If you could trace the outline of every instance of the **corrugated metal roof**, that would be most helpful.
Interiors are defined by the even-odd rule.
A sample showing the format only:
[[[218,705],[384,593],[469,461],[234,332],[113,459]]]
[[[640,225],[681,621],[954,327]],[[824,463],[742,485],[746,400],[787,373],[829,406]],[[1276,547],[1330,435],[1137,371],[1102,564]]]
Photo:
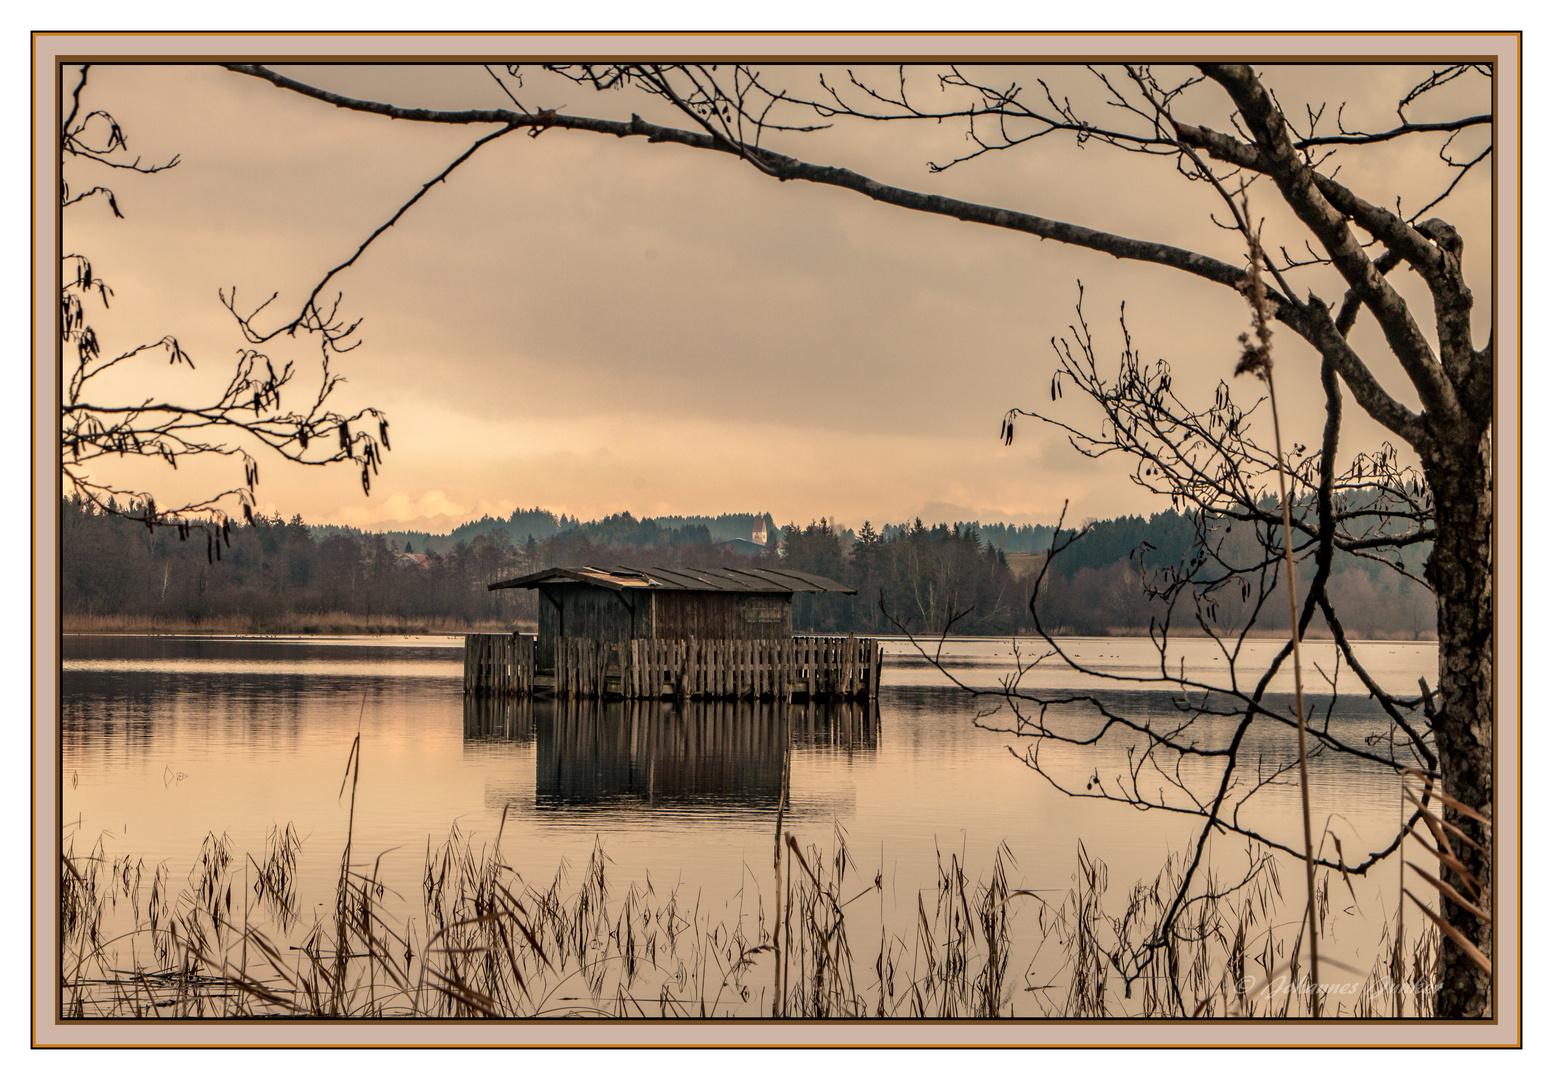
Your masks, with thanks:
[[[729,568],[710,569],[608,566],[555,567],[529,575],[491,584],[487,589],[534,588],[544,584],[574,582],[596,585],[616,590],[643,589],[686,591],[772,593],[839,593],[855,595],[856,590],[824,577],[794,570],[758,568],[737,569]]]

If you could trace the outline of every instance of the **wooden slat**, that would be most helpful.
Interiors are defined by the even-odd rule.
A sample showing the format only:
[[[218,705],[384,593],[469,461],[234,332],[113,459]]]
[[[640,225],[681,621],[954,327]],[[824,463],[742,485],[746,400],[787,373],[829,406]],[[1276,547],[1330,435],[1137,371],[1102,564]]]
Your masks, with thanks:
[[[816,690],[815,671],[816,665],[817,639],[810,638],[805,640],[805,675],[806,701],[812,701]]]

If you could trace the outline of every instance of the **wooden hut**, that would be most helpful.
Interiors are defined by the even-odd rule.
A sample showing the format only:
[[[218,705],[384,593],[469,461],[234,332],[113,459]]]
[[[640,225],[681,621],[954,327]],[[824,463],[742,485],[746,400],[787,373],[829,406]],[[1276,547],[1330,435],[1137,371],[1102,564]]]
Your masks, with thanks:
[[[557,567],[490,585],[488,589],[531,588],[540,594],[535,663],[542,668],[553,667],[557,638],[585,638],[602,641],[709,639],[775,639],[792,637],[792,598],[795,593],[840,593],[855,596],[856,590],[826,578],[793,570],[606,567]]]
[[[560,696],[689,697],[774,699],[871,698],[876,695],[881,654],[875,641],[853,638],[793,637],[792,600],[796,592],[855,594],[856,590],[821,576],[785,569],[708,569],[610,566],[555,567],[490,585],[489,589],[528,588],[539,592],[537,639],[521,635],[471,635],[466,642],[466,691],[471,693],[522,694],[548,690]]]

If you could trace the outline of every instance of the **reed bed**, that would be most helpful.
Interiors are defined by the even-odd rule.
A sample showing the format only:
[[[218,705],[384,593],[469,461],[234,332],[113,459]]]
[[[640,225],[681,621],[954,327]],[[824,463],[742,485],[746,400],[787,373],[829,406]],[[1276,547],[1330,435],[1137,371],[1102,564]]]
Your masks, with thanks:
[[[100,841],[82,855],[67,840],[61,862],[62,1015],[67,1018],[741,1018],[1278,1017],[1307,1015],[1311,998],[1299,967],[1304,907],[1286,912],[1274,860],[1248,850],[1248,872],[1226,885],[1212,880],[1160,947],[1150,949],[1185,863],[1172,857],[1153,881],[1113,891],[1105,864],[1080,845],[1065,886],[1047,892],[1012,888],[1015,854],[1003,844],[975,880],[958,853],[938,853],[936,883],[907,897],[891,896],[882,872],[861,873],[840,828],[824,847],[778,831],[779,886],[748,876],[737,895],[715,902],[614,878],[608,853],[597,843],[581,867],[562,863],[547,881],[527,881],[504,859],[501,836],[483,845],[454,828],[442,844],[427,847],[418,898],[396,896],[383,881],[380,857],[357,862],[347,841],[333,900],[306,922],[298,914],[296,831],[288,825],[272,831],[263,856],[237,856],[225,836],[208,835],[186,879],[175,883],[166,867],[108,855]],[[1380,941],[1371,971],[1341,976],[1358,990],[1335,1004],[1339,1016],[1429,1016],[1438,932],[1425,922],[1406,938],[1400,915]],[[1319,925],[1325,934],[1333,917],[1330,880],[1320,888]]]

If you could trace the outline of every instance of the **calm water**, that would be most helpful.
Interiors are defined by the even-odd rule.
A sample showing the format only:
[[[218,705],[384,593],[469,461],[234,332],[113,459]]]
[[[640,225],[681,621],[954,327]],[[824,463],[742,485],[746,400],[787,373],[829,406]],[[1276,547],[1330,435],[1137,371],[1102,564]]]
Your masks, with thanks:
[[[348,801],[339,796],[349,749],[359,727],[362,743],[353,850],[380,863],[390,884],[414,903],[428,846],[442,844],[453,827],[478,844],[494,841],[499,827],[507,859],[531,881],[549,881],[564,860],[579,870],[598,840],[612,859],[615,879],[674,886],[713,908],[733,903],[741,885],[769,881],[784,732],[774,706],[513,703],[467,707],[461,691],[462,640],[441,637],[312,639],[74,636],[64,638],[62,695],[63,817],[66,839],[81,853],[101,839],[106,851],[187,868],[208,832],[227,833],[236,851],[262,855],[269,829],[290,822],[303,837],[302,886],[327,902],[345,835]],[[1109,864],[1114,889],[1148,876],[1195,835],[1191,818],[1062,795],[1017,757],[1021,740],[974,723],[984,708],[900,642],[890,642],[878,707],[793,707],[789,831],[828,849],[841,829],[866,881],[881,869],[896,904],[914,908],[916,889],[933,887],[937,851],[958,853],[974,877],[1004,840],[1018,859],[1012,887],[1067,889],[1078,843]],[[1318,758],[1313,767],[1314,808],[1352,857],[1395,834],[1398,784],[1385,772]],[[1160,726],[1181,717],[1169,690],[1103,682],[1046,660],[1025,675],[1025,686],[1098,693],[1115,710]],[[972,686],[996,687],[1017,662],[1007,638],[950,641],[941,659],[955,676]],[[1075,660],[1134,678],[1158,674],[1158,660],[1146,639],[1073,639],[1065,644]],[[1042,762],[1082,795],[1091,780],[1110,785],[1126,767],[1126,742],[1087,750],[1043,751]],[[1433,644],[1372,643],[1362,646],[1364,660],[1384,685],[1413,686],[1436,665]],[[1298,835],[1298,788],[1264,788],[1243,809],[1243,818],[1292,839]],[[1327,721],[1350,736],[1385,731],[1386,721],[1347,674]],[[1224,674],[1228,667],[1207,642],[1188,642],[1180,657],[1188,672]],[[1293,735],[1271,731],[1251,741],[1247,758],[1278,759],[1293,747]],[[1277,645],[1258,643],[1243,668],[1252,677]],[[1375,881],[1360,903],[1380,911],[1386,883]],[[1199,768],[1182,778],[1203,793],[1214,775]],[[1331,652],[1315,649],[1314,661],[1331,674]],[[1244,848],[1228,838],[1219,850],[1230,860]],[[980,723],[1009,723],[1007,708]]]

